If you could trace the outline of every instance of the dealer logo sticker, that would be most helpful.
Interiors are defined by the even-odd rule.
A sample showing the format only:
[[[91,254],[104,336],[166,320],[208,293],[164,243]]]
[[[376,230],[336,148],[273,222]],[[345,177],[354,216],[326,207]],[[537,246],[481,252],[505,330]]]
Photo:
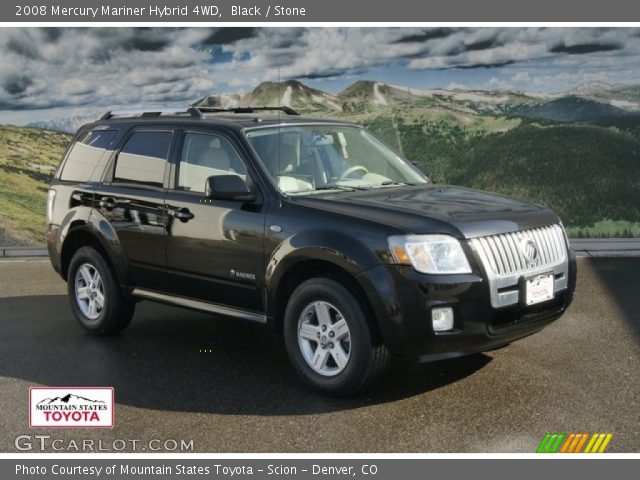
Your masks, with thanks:
[[[114,389],[110,387],[31,387],[29,391],[29,427],[34,428],[114,428]]]

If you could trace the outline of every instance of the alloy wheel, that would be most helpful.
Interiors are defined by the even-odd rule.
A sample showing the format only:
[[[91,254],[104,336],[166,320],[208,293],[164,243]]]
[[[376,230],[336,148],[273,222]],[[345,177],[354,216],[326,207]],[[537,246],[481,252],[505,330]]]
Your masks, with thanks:
[[[103,311],[105,302],[103,281],[96,267],[88,263],[84,263],[77,269],[75,277],[75,296],[78,306],[85,317],[90,320],[96,320]]]
[[[299,318],[298,325],[298,343],[303,356],[307,364],[317,373],[324,376],[334,376],[342,372],[347,366],[351,351],[351,340],[349,327],[342,313],[331,303],[324,301],[316,301],[306,306]]]

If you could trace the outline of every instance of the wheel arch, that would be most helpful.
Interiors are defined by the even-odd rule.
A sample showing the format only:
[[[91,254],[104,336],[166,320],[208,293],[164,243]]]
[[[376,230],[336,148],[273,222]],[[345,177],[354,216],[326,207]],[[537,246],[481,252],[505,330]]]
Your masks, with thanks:
[[[297,287],[305,281],[314,278],[328,278],[334,280],[349,291],[357,300],[362,307],[376,344],[382,342],[382,336],[374,309],[366,293],[353,272],[336,262],[323,258],[299,258],[296,262],[291,262],[278,278],[277,285],[273,286],[267,302],[267,310],[276,331],[281,332],[283,327],[284,314],[289,298]]]
[[[74,254],[79,249],[86,246],[94,248],[103,256],[121,284],[126,283],[127,275],[123,259],[117,257],[110,252],[107,242],[98,235],[89,223],[78,221],[70,224],[62,243],[60,258],[60,274],[66,281],[70,264]]]

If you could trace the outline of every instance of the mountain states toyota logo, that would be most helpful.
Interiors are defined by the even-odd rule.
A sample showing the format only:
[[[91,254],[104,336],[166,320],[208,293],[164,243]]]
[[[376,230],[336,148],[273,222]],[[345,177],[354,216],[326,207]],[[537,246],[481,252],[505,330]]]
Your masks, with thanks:
[[[34,428],[114,428],[114,389],[110,387],[31,387],[29,391],[29,427]]]

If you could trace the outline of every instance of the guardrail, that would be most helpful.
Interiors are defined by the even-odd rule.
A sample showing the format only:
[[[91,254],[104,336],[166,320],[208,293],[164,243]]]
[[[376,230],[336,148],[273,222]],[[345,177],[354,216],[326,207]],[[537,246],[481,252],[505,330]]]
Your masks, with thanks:
[[[640,238],[603,238],[601,239],[570,239],[571,246],[578,255],[585,256],[640,256]],[[0,258],[11,257],[44,257],[48,256],[48,252],[46,248],[40,247],[17,246],[7,247],[0,246]]]
[[[581,239],[570,239],[570,243],[574,251],[578,254],[585,256],[640,256],[640,238],[613,238]]]
[[[4,247],[0,246],[0,257],[34,257],[47,256],[48,252],[46,248],[38,247]]]

